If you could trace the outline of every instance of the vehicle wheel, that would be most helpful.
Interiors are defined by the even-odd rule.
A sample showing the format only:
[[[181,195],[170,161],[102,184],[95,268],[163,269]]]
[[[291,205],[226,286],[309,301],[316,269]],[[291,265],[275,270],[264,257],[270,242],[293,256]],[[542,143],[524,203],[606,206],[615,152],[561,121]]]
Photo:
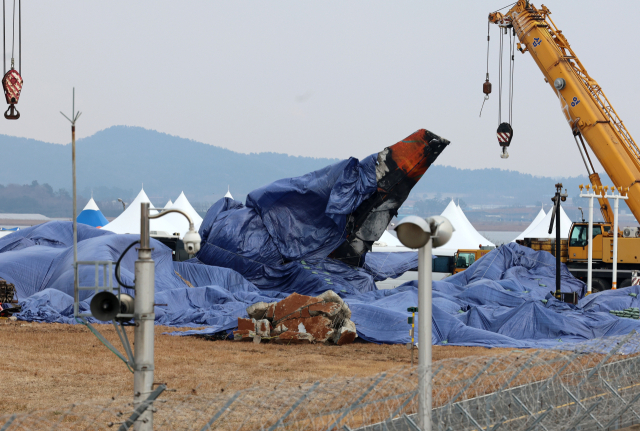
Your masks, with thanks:
[[[593,278],[592,281],[592,293],[595,293],[600,292],[606,290],[610,288],[610,284],[606,283],[604,279],[598,278]]]
[[[631,278],[626,278],[628,279],[625,279],[621,282],[618,284],[618,288],[623,288],[630,287],[631,285]]]

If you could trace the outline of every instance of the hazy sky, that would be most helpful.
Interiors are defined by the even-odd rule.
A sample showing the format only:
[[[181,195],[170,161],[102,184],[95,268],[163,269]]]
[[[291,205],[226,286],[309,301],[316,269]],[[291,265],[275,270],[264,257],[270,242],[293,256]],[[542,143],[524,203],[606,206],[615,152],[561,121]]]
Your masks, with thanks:
[[[487,14],[507,3],[503,1],[279,1],[57,1],[23,2],[23,91],[18,107],[23,116],[17,122],[3,120],[0,133],[59,143],[69,143],[69,127],[58,111],[71,112],[71,87],[76,86],[76,105],[83,113],[76,130],[80,138],[114,125],[139,126],[243,152],[276,152],[319,157],[364,157],[402,139],[419,128],[428,128],[452,141],[437,163],[464,168],[496,167],[549,176],[580,175],[586,173],[556,97],[529,55],[516,52],[513,139],[508,160],[501,159],[495,133],[497,125],[497,28],[493,25],[490,70],[494,93],[485,108],[482,118],[478,118],[485,75]],[[592,76],[598,81],[632,134],[640,139],[637,25],[640,3],[629,1],[548,1],[553,17]],[[167,157],[188,158],[178,150]]]

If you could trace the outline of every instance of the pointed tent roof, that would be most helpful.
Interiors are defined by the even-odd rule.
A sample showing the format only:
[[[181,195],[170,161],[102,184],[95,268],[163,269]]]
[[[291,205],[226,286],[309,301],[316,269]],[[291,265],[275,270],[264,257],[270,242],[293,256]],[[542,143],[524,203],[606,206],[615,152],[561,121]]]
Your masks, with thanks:
[[[150,201],[143,188],[133,201],[130,203],[123,213],[114,220],[102,228],[119,234],[140,234],[140,204],[144,202],[150,203]],[[172,226],[166,222],[165,218],[155,219],[150,220],[150,231],[155,231],[164,232],[167,234],[171,234],[175,232]],[[156,214],[156,211],[151,211],[152,214]],[[150,208],[155,209],[151,203]]]
[[[416,251],[414,250],[403,246],[399,239],[389,232],[390,231],[385,230],[382,235],[378,240],[373,243],[372,250],[374,252],[399,252]]]
[[[468,230],[476,241],[478,245],[487,246],[495,246],[495,244],[488,240],[477,231],[470,222],[459,205],[458,203],[457,208],[461,216],[466,229]]]
[[[77,217],[77,222],[94,227],[103,227],[109,223],[99,209],[96,203],[92,197],[85,207]]]
[[[542,207],[537,215],[528,227],[516,238],[511,242],[513,242],[517,240],[522,240],[527,237],[528,237],[530,231],[532,231],[537,225],[541,220],[545,218],[546,214],[543,209]]]
[[[445,250],[454,252],[460,249],[477,249],[480,243],[475,236],[473,232],[469,230],[465,216],[458,208],[453,200],[452,200],[442,213],[441,215],[445,217],[450,221],[454,228],[454,231],[450,239],[445,245],[434,250],[434,254],[439,254]]]
[[[230,198],[233,199],[233,197],[230,192],[229,186],[228,185],[228,190],[224,197],[226,198]]]
[[[165,204],[164,209],[170,209],[173,204],[173,203],[170,198],[170,200]]]
[[[183,192],[182,192],[172,205],[170,209],[178,209],[187,213],[191,218],[194,223],[194,228],[198,231],[203,219],[192,206]],[[173,232],[179,233],[181,238],[188,231],[189,225],[187,220],[183,215],[172,213],[174,214],[169,214],[163,217],[169,224],[173,226]]]
[[[551,217],[553,212],[552,208],[536,226],[529,231],[525,238],[546,239],[555,239],[556,236],[555,231],[555,223],[551,234],[548,233]],[[561,206],[561,219],[560,217],[561,230],[560,235],[561,239],[568,239],[569,233],[572,223]]]

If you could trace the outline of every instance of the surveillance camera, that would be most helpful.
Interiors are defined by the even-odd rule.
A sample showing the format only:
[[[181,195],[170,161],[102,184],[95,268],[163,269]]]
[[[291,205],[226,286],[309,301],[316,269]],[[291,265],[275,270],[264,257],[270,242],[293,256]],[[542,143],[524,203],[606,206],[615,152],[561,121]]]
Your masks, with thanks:
[[[183,239],[184,247],[188,254],[195,254],[200,250],[201,238],[199,234],[193,230],[189,230],[185,235]]]

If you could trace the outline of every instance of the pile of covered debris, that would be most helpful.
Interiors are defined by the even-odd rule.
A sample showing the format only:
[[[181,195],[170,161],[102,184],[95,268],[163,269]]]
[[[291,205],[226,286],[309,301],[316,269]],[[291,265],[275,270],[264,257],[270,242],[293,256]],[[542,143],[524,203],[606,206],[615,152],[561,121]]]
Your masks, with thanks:
[[[350,319],[351,312],[347,304],[335,293],[329,290],[316,297],[307,296],[294,293],[281,301],[269,303],[261,302],[256,303],[247,308],[248,318],[238,318],[238,330],[234,332],[234,339],[259,342],[264,339],[283,344],[297,344],[321,342],[341,345],[353,342],[357,336],[355,325]]]

